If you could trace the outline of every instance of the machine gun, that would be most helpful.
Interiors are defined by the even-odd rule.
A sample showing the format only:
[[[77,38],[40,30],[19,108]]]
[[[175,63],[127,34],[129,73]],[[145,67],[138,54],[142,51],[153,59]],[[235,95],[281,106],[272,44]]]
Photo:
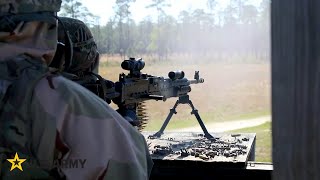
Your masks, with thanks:
[[[184,71],[172,71],[168,73],[168,78],[157,76],[149,75],[141,72],[145,65],[145,62],[141,59],[130,58],[129,60],[125,60],[121,63],[121,67],[130,72],[127,74],[121,73],[119,76],[119,80],[112,85],[112,83],[104,79],[100,76],[96,75],[99,79],[97,82],[89,83],[83,83],[81,84],[105,100],[110,103],[110,100],[117,105],[119,109],[117,111],[134,126],[139,126],[140,121],[138,119],[136,114],[139,104],[147,100],[160,100],[165,101],[169,98],[174,97],[178,97],[178,99],[169,113],[161,128],[153,137],[160,137],[168,124],[173,115],[177,113],[176,109],[179,104],[188,104],[192,109],[191,114],[195,115],[196,118],[204,133],[205,137],[210,138],[212,137],[208,132],[197,110],[190,99],[188,93],[191,92],[191,84],[203,83],[204,79],[199,77],[199,71],[195,71],[194,79],[190,80],[186,79]]]

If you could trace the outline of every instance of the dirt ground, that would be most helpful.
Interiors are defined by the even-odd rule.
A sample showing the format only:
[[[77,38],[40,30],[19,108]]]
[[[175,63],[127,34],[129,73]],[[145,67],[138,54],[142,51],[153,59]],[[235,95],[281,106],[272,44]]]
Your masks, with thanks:
[[[235,120],[224,122],[214,122],[206,124],[205,125],[208,131],[211,132],[224,132],[229,131],[246,128],[258,126],[267,122],[270,122],[271,120],[271,116],[264,116],[260,117],[250,119],[236,120]],[[193,127],[185,128],[174,130],[172,131],[179,132],[202,132],[202,130],[200,126],[195,126]]]

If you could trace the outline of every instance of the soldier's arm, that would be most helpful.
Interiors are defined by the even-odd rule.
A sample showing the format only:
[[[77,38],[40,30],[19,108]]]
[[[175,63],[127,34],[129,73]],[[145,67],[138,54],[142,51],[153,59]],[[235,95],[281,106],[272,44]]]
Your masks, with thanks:
[[[62,167],[62,172],[66,175],[68,179],[148,179],[152,164],[144,137],[116,112],[110,108],[108,104],[95,95],[85,89],[79,85],[61,77],[52,78],[51,87],[47,79],[41,80],[35,90],[34,98],[33,102],[35,110],[34,116],[37,119],[45,118],[55,122],[59,138],[67,150],[63,156],[63,160],[81,160],[86,161],[83,167],[72,168]]]

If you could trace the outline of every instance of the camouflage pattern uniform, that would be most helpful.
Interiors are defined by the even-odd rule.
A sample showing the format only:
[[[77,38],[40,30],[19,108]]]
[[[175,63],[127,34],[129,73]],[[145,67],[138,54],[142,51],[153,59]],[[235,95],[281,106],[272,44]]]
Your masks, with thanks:
[[[82,168],[72,168],[65,166],[58,166],[57,170],[68,179],[148,179],[152,164],[144,137],[103,101],[98,97],[79,85],[49,71],[48,65],[52,61],[56,48],[57,31],[54,15],[60,8],[61,0],[0,0],[0,130],[0,179],[46,179],[53,176],[52,172],[54,159],[66,162],[81,159],[87,161]],[[22,163],[23,171],[16,169],[10,172],[11,164],[5,159],[10,158],[17,152],[20,158],[26,158],[27,162]]]

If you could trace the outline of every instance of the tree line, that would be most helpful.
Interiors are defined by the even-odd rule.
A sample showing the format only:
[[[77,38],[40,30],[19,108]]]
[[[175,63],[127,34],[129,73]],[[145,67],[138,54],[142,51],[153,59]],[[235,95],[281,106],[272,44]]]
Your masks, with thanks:
[[[207,0],[207,10],[201,9],[196,9],[192,11],[182,10],[177,18],[166,13],[165,8],[172,6],[165,0],[153,0],[146,8],[154,9],[157,18],[154,22],[151,16],[146,16],[141,22],[136,22],[132,17],[130,9],[135,0],[117,0],[114,9],[115,15],[105,24],[98,24],[99,17],[92,14],[83,6],[79,0],[68,0],[63,3],[63,9],[61,15],[77,18],[86,22],[90,28],[98,45],[100,53],[114,54],[118,54],[122,56],[155,55],[159,60],[166,59],[171,55],[176,54],[180,54],[201,57],[216,57],[217,59],[230,58],[231,56],[240,57],[246,57],[251,56],[256,59],[265,60],[269,59],[270,43],[270,14],[269,10],[270,0],[262,0],[258,6],[251,5],[248,0],[230,0],[229,4],[223,9],[219,7],[219,1],[215,0]]]

